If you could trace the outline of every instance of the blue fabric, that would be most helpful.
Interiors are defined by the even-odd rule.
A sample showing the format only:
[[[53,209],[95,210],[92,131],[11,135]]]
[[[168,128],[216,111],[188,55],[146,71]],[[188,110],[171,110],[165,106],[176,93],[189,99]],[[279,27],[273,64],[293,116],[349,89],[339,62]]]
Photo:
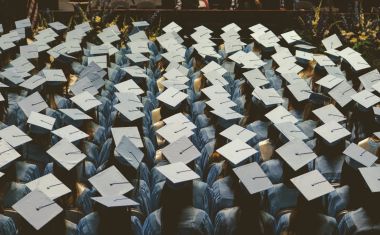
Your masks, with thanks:
[[[13,204],[14,204],[17,202],[29,193],[30,191],[28,187],[26,185],[14,182],[12,182],[8,190],[5,194],[2,199],[2,204],[3,208],[11,208]]]
[[[365,233],[364,232],[372,232],[368,234],[380,234],[380,223],[378,222],[373,222],[369,217],[365,210],[363,208],[359,208],[359,209],[350,212],[346,214],[340,222],[338,227],[339,229],[339,234],[341,235],[345,235],[362,234],[362,233],[359,232],[363,232],[364,235]]]
[[[229,176],[217,180],[212,186],[213,200],[212,206],[211,209],[211,218],[215,218],[216,215],[220,210],[234,206],[234,202],[235,196],[232,189],[233,179]]]
[[[278,159],[273,159],[266,161],[261,164],[261,167],[273,184],[277,184],[282,182],[283,168],[282,162]]]
[[[18,233],[17,230],[16,226],[12,219],[8,217],[1,214],[0,215],[0,234],[3,235],[16,235]]]
[[[338,183],[340,182],[342,167],[345,159],[343,155],[337,156],[327,157],[329,156],[320,155],[322,156],[317,157],[314,161],[309,163],[309,170],[315,170],[313,169],[319,170],[324,177],[331,183]]]
[[[272,216],[276,217],[277,215],[281,210],[294,208],[296,206],[297,202],[297,198],[299,194],[299,191],[295,188],[289,188],[282,183],[278,184],[276,184],[271,188],[267,190],[268,207],[268,211]]]

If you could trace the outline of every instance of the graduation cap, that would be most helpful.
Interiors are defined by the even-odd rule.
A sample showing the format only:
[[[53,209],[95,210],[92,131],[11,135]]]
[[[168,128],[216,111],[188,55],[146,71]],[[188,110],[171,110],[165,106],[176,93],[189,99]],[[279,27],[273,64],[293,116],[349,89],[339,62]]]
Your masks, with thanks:
[[[346,120],[346,118],[334,105],[330,104],[317,109],[316,109],[312,111],[323,123],[327,123],[331,121],[337,122],[341,122]]]
[[[312,92],[311,88],[309,86],[306,81],[302,80],[299,80],[299,82],[288,85],[287,87],[299,103],[300,102],[309,99]]]
[[[350,165],[356,168],[363,167],[371,167],[378,160],[377,156],[376,156],[354,143],[352,143],[344,150],[343,154],[344,154],[349,157],[348,162]]]
[[[149,58],[148,58],[142,54],[140,53],[134,53],[132,54],[126,54],[127,58],[134,62],[135,63],[139,63],[149,61]]]
[[[364,87],[364,88],[370,92],[372,92],[376,89],[374,87],[378,82],[380,85],[380,74],[378,70],[376,69],[374,70],[373,70],[360,76],[359,79],[361,83]]]
[[[305,144],[302,140],[298,139],[293,139],[279,148],[275,150],[278,155],[295,171],[296,171],[301,168],[307,164],[311,161],[318,157],[307,144]]]
[[[112,43],[120,40],[120,37],[112,30],[104,30],[96,36],[104,43]]]
[[[119,103],[113,106],[118,111],[126,118],[130,121],[132,121],[136,120],[145,116],[145,114],[138,108],[137,108],[135,104],[131,102],[128,102],[124,103]]]
[[[81,108],[82,110],[87,111],[100,105],[102,103],[87,91],[85,91],[69,99],[71,100]]]
[[[136,78],[148,78],[147,74],[146,74],[144,69],[143,69],[138,66],[134,65],[135,66],[124,67],[126,68],[120,68],[123,70],[128,73],[131,77]]]
[[[31,141],[32,139],[26,134],[17,127],[15,125],[11,125],[13,126],[10,126],[0,130],[0,138],[2,138],[4,140],[14,148],[15,148],[26,143]]]
[[[221,85],[213,85],[202,89],[201,91],[210,99],[214,99],[227,98],[231,96]]]
[[[302,40],[302,38],[293,30],[282,34],[281,33],[282,38],[289,44],[292,44]]]
[[[123,195],[134,189],[134,187],[122,174],[115,166],[112,166],[102,171],[89,179],[89,181],[96,189],[102,196],[110,196]]]
[[[61,22],[55,21],[57,22],[53,22],[48,24],[49,26],[50,27],[55,30],[59,32],[60,31],[67,29],[67,26],[61,23]]]
[[[166,104],[173,108],[177,107],[180,103],[188,97],[188,95],[172,87],[170,87],[158,96],[157,99],[165,104]]]
[[[285,73],[281,74],[281,77],[287,81],[287,83],[292,84],[299,82],[301,78],[299,76],[297,73]]]
[[[15,21],[15,23],[16,29],[23,28],[28,28],[32,26],[29,18],[24,19]]]
[[[6,69],[2,72],[0,72],[0,75],[4,77],[9,81],[11,82],[11,84],[9,83],[6,84],[12,85],[16,85],[24,82],[24,79],[22,78],[29,76],[29,74],[27,73],[21,73],[14,68],[8,68],[10,69]]]
[[[280,104],[282,104],[283,100],[283,99],[277,92],[274,88],[264,89],[258,88],[260,87],[255,87],[255,88],[252,94],[262,101],[265,106],[268,107],[274,106]]]
[[[75,108],[70,108],[68,109],[59,109],[59,111],[63,113],[65,116],[65,120],[67,124],[71,124],[77,126],[79,126],[83,120],[90,120],[93,118],[80,110]]]
[[[81,152],[76,146],[69,141],[65,139],[62,139],[48,150],[47,153],[63,167],[67,170],[69,171],[72,169],[86,158],[86,155]]]
[[[180,64],[175,62],[171,62],[166,68],[165,71],[169,71],[174,68],[181,72],[182,74],[187,75],[189,71],[189,69],[184,66]]]
[[[20,55],[25,58],[28,59],[35,59],[39,58],[39,55],[38,46],[36,45],[31,44],[31,45],[20,46],[19,48],[20,50]]]
[[[345,79],[341,77],[336,76],[329,74],[327,75],[316,82],[319,85],[328,89],[332,89],[333,88],[343,81],[345,81]]]
[[[63,183],[51,173],[48,174],[27,183],[26,185],[31,191],[38,190],[45,194],[49,199],[54,200],[58,198],[71,192],[71,190]]]
[[[91,199],[104,206],[108,208],[123,207],[130,207],[137,206],[140,204],[137,202],[133,201],[133,200],[122,195],[116,195],[112,196],[96,197],[92,197]]]
[[[334,34],[322,40],[322,42],[323,46],[327,49],[326,50],[336,49],[342,46],[343,45],[336,34]]]
[[[138,169],[141,162],[143,160],[144,154],[138,147],[134,145],[134,144],[128,137],[124,136],[123,135],[120,141],[116,146],[115,151],[125,159],[128,163],[129,164],[136,169]]]
[[[128,138],[135,146],[139,148],[143,148],[144,146],[139,132],[137,127],[133,126],[134,127],[119,127],[111,128],[112,135],[114,140],[115,146],[119,145],[120,142],[124,136]]]
[[[264,191],[273,187],[272,183],[268,177],[261,168],[256,162],[254,162],[245,165],[234,168],[233,167],[234,174],[235,173],[251,195]]]
[[[367,109],[376,104],[380,102],[380,97],[379,97],[372,93],[367,90],[363,90],[351,96],[352,99],[365,108],[367,108]]]
[[[16,59],[11,61],[10,64],[18,70],[18,71],[23,72],[28,72],[34,69],[35,67],[32,63],[25,58],[21,56]]]
[[[42,71],[45,77],[47,82],[67,82],[66,76],[65,75],[61,69],[45,69]]]
[[[48,130],[52,130],[54,126],[54,124],[56,120],[55,118],[42,114],[32,111],[27,121],[27,123],[33,125],[33,126]]]
[[[12,162],[19,158],[21,155],[14,149],[3,139],[1,139],[0,142],[0,169],[4,168],[5,167]]]
[[[352,134],[347,130],[347,129],[336,122],[332,121],[329,122],[324,124],[314,129],[314,132],[318,134],[320,136],[330,144],[333,144],[342,139]]]
[[[37,75],[32,76],[32,77],[18,85],[21,87],[25,88],[29,90],[34,90],[39,87],[43,85],[47,80],[44,77]]]
[[[191,130],[195,129],[198,127],[182,113],[178,113],[162,120],[165,124],[175,124],[183,126],[185,126]]]
[[[208,106],[210,106],[212,109],[217,110],[225,108],[231,108],[237,106],[237,104],[235,103],[230,99],[226,97],[225,98],[221,98],[213,99],[210,100],[205,102]]]
[[[170,123],[172,124],[167,124],[156,131],[156,133],[163,137],[166,140],[170,143],[172,143],[184,136],[187,137],[189,137],[193,135],[194,133],[188,126],[184,125],[179,125],[176,123]]]
[[[345,107],[352,99],[351,97],[355,94],[357,93],[352,87],[350,84],[345,81],[343,81],[338,85],[336,86],[331,90],[327,93],[342,107]]]
[[[163,31],[167,33],[172,32],[176,32],[176,33],[180,31],[183,28],[181,27],[177,24],[174,22],[172,22],[170,23],[163,28]]]
[[[115,87],[118,91],[123,92],[128,92],[132,93],[136,95],[140,95],[144,93],[144,91],[131,79],[126,81],[125,81],[121,83],[116,84]]]
[[[313,171],[309,172],[291,179],[291,181],[295,186],[302,194],[308,201],[318,198],[331,192],[335,190],[334,188],[317,169]]]
[[[291,140],[295,139],[306,140],[308,139],[308,136],[299,129],[294,123],[288,122],[283,122],[279,123],[275,123],[274,125],[287,140]]]
[[[84,138],[87,138],[89,135],[83,132],[77,128],[72,125],[68,125],[66,126],[52,131],[52,133],[70,142],[74,142],[78,140],[80,140]]]
[[[132,25],[137,28],[142,29],[149,26],[150,24],[146,21],[134,21],[136,22],[132,22]]]
[[[121,103],[131,103],[132,106],[138,108],[143,108],[144,106],[141,101],[139,97],[135,94],[130,92],[126,92],[120,93],[121,92],[116,92],[115,94],[118,99]]]
[[[107,67],[108,61],[107,56],[102,55],[100,56],[92,56],[87,58],[87,63],[89,64],[93,62],[97,64],[100,67],[104,69],[108,68]]]
[[[228,108],[224,108],[220,107],[210,112],[217,116],[223,119],[224,120],[230,120],[239,119],[243,117],[244,116],[237,112],[232,109]]]
[[[157,170],[168,179],[171,183],[176,184],[178,184],[194,180],[199,178],[201,177],[197,174],[183,162],[178,162],[174,163],[162,166],[156,167]]]
[[[74,95],[78,95],[85,91],[89,92],[93,96],[98,94],[98,92],[97,88],[93,85],[91,80],[87,77],[85,77],[76,81],[76,83],[71,86],[70,87],[71,93],[72,91]]]
[[[241,141],[246,142],[256,136],[256,133],[253,132],[247,129],[236,124],[233,124],[233,125],[221,132],[220,133],[220,134],[230,140],[240,139]]]
[[[248,158],[257,153],[257,151],[253,148],[241,140],[239,139],[235,139],[222,147],[216,150],[216,151],[232,163],[232,164],[237,165]]]
[[[31,192],[24,197],[11,207],[17,212],[30,224],[37,230],[39,230],[64,210],[61,207],[42,192],[37,190]]]
[[[211,71],[216,71],[221,75],[225,75],[223,74],[227,73],[227,70],[217,63],[213,61],[212,61],[209,63],[201,69],[201,72],[206,73],[213,72]]]
[[[372,193],[376,193],[380,192],[380,167],[366,167],[364,168],[359,168],[359,171],[367,184],[369,188]]]
[[[201,156],[201,154],[196,147],[187,137],[183,136],[165,147],[161,150],[166,159],[171,163],[182,162],[185,164],[187,164],[191,162]]]
[[[266,114],[265,115],[271,122],[275,123],[290,122],[294,124],[298,122],[299,120],[295,117],[287,110],[282,106],[279,106],[274,109]]]
[[[251,87],[263,86],[267,84],[269,84],[269,80],[263,75],[259,69],[253,69],[255,70],[251,70],[244,73],[243,74],[244,77],[247,78],[248,82],[253,86]]]

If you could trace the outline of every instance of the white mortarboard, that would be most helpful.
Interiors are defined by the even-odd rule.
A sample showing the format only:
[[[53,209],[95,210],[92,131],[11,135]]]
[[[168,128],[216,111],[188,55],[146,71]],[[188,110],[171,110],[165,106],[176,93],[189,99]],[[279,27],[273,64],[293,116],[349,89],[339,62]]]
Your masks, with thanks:
[[[25,18],[27,19],[23,19],[21,20],[15,21],[15,25],[17,29],[22,28],[27,28],[32,26],[30,21],[29,18]]]
[[[98,92],[97,88],[93,85],[91,81],[88,77],[85,77],[78,80],[71,86],[70,85],[70,90],[72,91],[74,95],[78,95],[85,91],[89,92],[91,95],[95,95],[99,93]]]
[[[21,156],[18,152],[14,149],[3,139],[1,140],[0,141],[0,169],[17,159]]]
[[[133,26],[138,28],[143,27],[148,27],[150,24],[146,21],[134,21],[136,22],[132,22],[132,24]]]
[[[380,97],[379,97],[372,93],[367,90],[363,90],[351,96],[352,99],[361,105],[366,108],[369,108],[374,105],[380,102]]]
[[[139,40],[140,41],[132,41],[127,43],[128,47],[130,48],[131,52],[135,54],[138,53],[150,53],[149,46],[148,48],[148,43],[147,41],[143,41]]]
[[[89,181],[96,189],[102,196],[110,196],[123,195],[132,190],[134,187],[123,175],[115,166],[112,166],[102,171],[96,175],[90,178],[89,177]]]
[[[48,83],[49,82],[67,82],[67,80],[64,73],[61,69],[45,69],[44,68],[43,73]]]
[[[248,82],[252,85],[252,87],[262,86],[268,84],[269,82],[265,76],[263,75],[259,69],[255,69],[253,70],[248,71],[244,73],[243,74],[246,79],[247,77]]]
[[[115,151],[125,159],[130,165],[136,169],[138,169],[140,164],[144,157],[144,153],[136,146],[134,144],[128,137],[124,136],[123,135],[120,141],[116,146]]]
[[[37,190],[31,192],[25,196],[11,207],[17,212],[29,223],[37,230],[39,230],[50,221],[62,212],[63,210],[61,207],[42,192]]]
[[[176,63],[180,63],[185,61],[184,55],[185,54],[181,52],[180,47],[178,50],[166,52],[161,54],[164,58],[170,62]]]
[[[315,134],[316,133],[324,139],[329,143],[332,144],[350,135],[351,133],[344,127],[337,123],[333,121],[331,121],[329,122],[324,124],[314,129]]]
[[[300,102],[306,100],[308,100],[312,91],[311,89],[305,80],[299,80],[299,82],[288,85],[287,87],[296,99],[296,100]]]
[[[346,117],[332,104],[330,104],[317,109],[316,109],[312,111],[323,123],[326,123],[331,121],[338,122],[345,121],[346,119]]]
[[[166,71],[169,71],[174,68],[181,72],[182,74],[187,75],[189,71],[189,69],[180,64],[173,62],[172,62],[167,66]]]
[[[224,43],[224,49],[227,54],[241,50],[243,47],[242,43],[238,41],[232,40],[230,41],[228,41]]]
[[[335,49],[336,49],[342,46],[342,44],[337,35],[335,34],[332,35],[322,40],[322,43],[326,49],[326,50]]]
[[[310,51],[316,48],[315,46],[304,44],[297,44],[293,46],[296,48],[302,50]]]
[[[92,30],[91,24],[90,26],[89,22],[84,22],[75,26],[75,29],[78,29],[86,33],[87,32],[88,32]]]
[[[253,94],[257,95],[258,98],[263,102],[265,106],[269,106],[278,104],[282,104],[283,100],[282,98],[277,92],[274,88],[264,89],[258,88],[260,87],[255,87]]]
[[[120,207],[130,207],[137,206],[140,204],[122,195],[113,195],[115,196],[97,197],[92,197],[91,199],[109,208]]]
[[[47,53],[51,56],[56,59],[63,54],[66,54],[67,53],[69,49],[66,47],[66,43],[61,43],[47,51]]]
[[[101,39],[103,43],[112,43],[120,40],[119,36],[112,30],[103,30],[103,32],[102,32],[97,35],[99,39]]]
[[[145,114],[131,102],[126,102],[128,103],[119,103],[113,106],[117,110],[125,117],[130,121],[132,121],[136,120],[145,116]]]
[[[286,33],[281,34],[281,35],[285,41],[289,44],[295,43],[296,42],[302,40],[302,38],[293,30],[291,31],[290,31]]]
[[[201,90],[209,99],[214,99],[227,98],[231,96],[222,86],[218,84],[219,85],[214,85],[206,87]]]
[[[120,142],[123,136],[126,136],[135,146],[139,148],[143,148],[144,146],[139,132],[137,127],[133,126],[134,127],[119,127],[111,128],[112,134],[115,144],[115,146],[119,145]]]
[[[233,169],[234,172],[246,188],[251,195],[261,192],[270,188],[272,188],[273,185],[268,177],[261,168],[256,162],[254,162],[241,166],[237,167]]]
[[[166,80],[161,82],[164,87],[168,88],[172,87],[178,90],[184,90],[188,88],[189,86],[183,81],[170,80]]]
[[[52,117],[32,111],[27,121],[28,124],[32,124],[32,125],[40,127],[44,129],[51,130],[53,129],[56,119]]]
[[[44,77],[37,75],[35,75],[33,76],[27,80],[20,84],[18,85],[25,88],[29,90],[33,90],[38,87],[42,85],[46,82],[46,79]]]
[[[223,75],[228,72],[227,71],[227,70],[217,63],[213,61],[212,61],[209,63],[201,69],[201,72],[206,73],[210,73],[208,72],[214,71],[216,70],[219,74]]]
[[[178,105],[184,100],[188,97],[188,95],[172,87],[170,87],[158,96],[157,99],[162,102],[172,107],[176,107]]]
[[[361,55],[353,55],[355,56],[350,56],[344,59],[348,60],[347,61],[352,67],[355,71],[360,71],[364,69],[370,68],[371,67]]]
[[[296,139],[294,139],[283,145],[280,148],[276,149],[277,155],[278,153],[280,157],[284,159],[287,164],[295,171],[296,171],[307,164],[311,161],[318,157],[307,144],[305,144],[302,140]]]
[[[28,59],[35,59],[39,57],[38,53],[38,47],[39,46],[31,44],[33,45],[27,45],[18,47],[20,48],[20,55],[25,58]]]
[[[25,58],[20,56],[16,59],[11,61],[10,64],[18,70],[22,72],[28,72],[35,68],[35,66],[29,61]]]
[[[335,190],[334,188],[328,181],[318,170],[314,170],[314,171],[309,172],[291,179],[291,181],[307,200],[310,201],[314,199],[318,198],[331,192]]]
[[[275,123],[290,122],[294,124],[298,122],[299,120],[295,117],[287,110],[282,106],[279,106],[277,107],[266,114],[265,115],[271,122]]]
[[[239,119],[243,117],[243,115],[237,112],[232,109],[223,107],[219,107],[216,109],[211,111],[211,113],[212,113],[225,120],[228,120]]]
[[[121,93],[119,92],[115,92],[115,94],[118,99],[121,103],[130,103],[129,105],[133,106],[134,107],[143,108],[144,106],[139,98],[136,94],[129,92],[125,92]]]
[[[48,150],[47,151],[48,154],[54,159],[63,167],[69,171],[77,165],[86,158],[86,155],[81,152],[76,146],[67,140],[66,139],[62,139]]]
[[[145,70],[141,68],[140,67],[135,65],[136,66],[132,66],[121,68],[121,69],[127,72],[130,76],[138,78],[146,78],[148,77],[146,73],[145,74]]]
[[[9,38],[0,37],[0,50],[1,48],[4,52],[5,51],[12,48],[16,47],[16,43],[15,45],[12,40],[8,39]]]
[[[255,32],[264,31],[264,32],[269,30],[267,27],[259,23],[259,24],[254,25],[249,28],[249,30],[252,30],[250,31]]]
[[[340,77],[341,78],[346,79],[345,75],[340,69],[340,67],[336,66],[326,66],[325,69],[327,73],[336,77]]]
[[[133,81],[135,80],[130,79],[121,83],[116,84],[115,87],[119,92],[127,92],[134,93],[136,95],[140,95],[144,93],[144,91]]]
[[[206,101],[206,104],[211,107],[211,108],[217,110],[215,109],[225,108],[229,108],[237,106],[237,104],[235,103],[230,99],[226,97],[224,98],[220,98],[212,99],[208,101]]]
[[[19,73],[15,68],[8,68],[10,69],[6,69],[2,72],[0,72],[0,75],[4,77],[12,83],[16,85],[24,82],[24,78],[23,80],[24,75]]]
[[[380,192],[380,167],[376,166],[378,167],[371,167],[359,168],[359,170],[364,179],[367,184],[369,188],[372,193],[376,193]]]
[[[223,31],[226,32],[233,30],[233,31],[238,32],[242,29],[238,26],[238,25],[234,23],[231,23],[227,25],[222,28]]]
[[[67,29],[67,26],[63,24],[62,23],[57,21],[58,22],[53,22],[48,24],[50,27],[57,31],[61,31],[62,30]]]
[[[289,50],[290,49],[285,48],[276,53],[277,54],[272,55],[273,60],[279,65],[290,63],[295,63],[297,61],[295,57],[293,55]]]
[[[60,111],[69,117],[73,120],[89,120],[93,118],[91,117],[85,113],[78,109],[74,108],[70,108],[68,109],[59,109],[59,111]]]
[[[88,64],[92,64],[90,63],[93,62],[95,63],[100,67],[104,69],[108,68],[107,67],[107,56],[103,55],[105,56],[101,55],[103,56],[94,56],[88,57]]]
[[[58,198],[71,192],[71,190],[57,178],[51,173],[48,174],[27,183],[26,185],[31,191],[38,190],[42,192],[52,200],[54,200]]]
[[[352,159],[361,164],[360,167],[370,167],[377,161],[378,157],[354,143],[351,143],[344,151],[343,153]]]
[[[137,63],[146,62],[144,61],[149,61],[149,58],[148,58],[142,54],[140,53],[135,53],[133,54],[126,54],[127,58],[128,58],[134,62]]]
[[[248,158],[256,153],[257,153],[257,151],[249,145],[239,139],[235,139],[222,147],[216,150],[216,151],[228,160],[235,165],[236,165]]]
[[[342,107],[346,106],[352,99],[352,95],[356,94],[356,92],[352,87],[350,84],[345,81],[343,81],[338,85],[328,92],[329,95]]]
[[[233,125],[221,132],[220,133],[220,134],[230,140],[240,139],[241,140],[244,142],[246,142],[256,136],[256,133],[253,132],[247,129],[236,124]]]
[[[380,81],[378,82],[372,86],[373,89],[379,93],[380,93]]]
[[[284,73],[280,75],[290,84],[296,83],[299,82],[300,78],[301,79],[297,73]]]
[[[148,41],[148,38],[145,31],[142,30],[138,32],[128,36],[131,42],[132,41]]]
[[[189,181],[200,178],[197,174],[184,163],[182,162],[177,162],[170,164],[166,165],[157,167],[156,169],[162,174],[170,181],[174,184],[176,184]]]
[[[329,74],[327,75],[316,82],[317,84],[322,86],[323,87],[330,89],[334,88],[336,86],[343,81],[345,81],[345,79],[341,77],[334,76],[334,75]]]
[[[171,163],[182,162],[186,164],[196,159],[202,155],[194,145],[187,137],[184,136],[168,145],[164,148],[163,147],[162,152],[166,159]]]
[[[0,172],[0,179],[3,175],[4,177],[4,173]]]
[[[291,140],[295,139],[306,140],[308,139],[308,136],[307,136],[294,124],[290,122],[283,122],[279,123],[276,123],[274,124],[276,128],[280,131],[282,135],[284,135],[286,139]]]
[[[164,126],[157,130],[156,133],[158,134],[168,141],[169,143],[173,143],[174,142],[183,136],[188,137],[192,136],[194,134],[192,130],[188,126],[184,125],[179,125],[176,123],[172,123]]]
[[[90,49],[90,54],[93,55],[100,55],[104,54],[108,55],[109,53],[109,46],[108,48],[107,44],[104,44],[100,45],[92,45]]]
[[[87,91],[85,91],[71,98],[70,99],[82,109],[85,111],[87,111],[91,109],[100,105],[101,105],[101,102],[92,95]]]
[[[188,119],[185,115],[181,113],[177,113],[167,118],[163,119],[163,122],[166,124],[175,124],[188,127],[188,128],[192,130],[197,128],[197,126],[193,124],[193,122]]]
[[[324,55],[314,55],[314,59],[315,59],[318,65],[323,67],[326,66],[335,66],[335,64],[328,56]]]
[[[176,33],[180,31],[182,29],[179,25],[174,22],[169,23],[171,24],[166,25],[163,29],[163,31],[167,33],[172,32],[176,32]]]
[[[374,91],[374,89],[373,87],[375,84],[380,82],[380,74],[378,70],[376,69],[365,74],[360,76],[359,79],[366,90],[370,91],[370,92]]]
[[[77,128],[71,125],[69,125],[52,131],[52,133],[62,138],[62,139],[66,139],[67,141],[72,142],[88,137],[88,135]]]
[[[0,130],[0,138],[4,139],[5,141],[13,147],[15,148],[16,147],[26,143],[32,140],[30,137],[14,125],[13,125]]]
[[[169,80],[173,80],[182,81],[186,82],[189,81],[189,78],[184,74],[180,71],[175,68],[173,68],[169,70],[167,68],[166,70],[167,72],[162,76]]]
[[[297,50],[296,53],[295,57],[298,59],[300,59],[304,61],[312,61],[313,59],[313,55],[314,54],[303,51]]]

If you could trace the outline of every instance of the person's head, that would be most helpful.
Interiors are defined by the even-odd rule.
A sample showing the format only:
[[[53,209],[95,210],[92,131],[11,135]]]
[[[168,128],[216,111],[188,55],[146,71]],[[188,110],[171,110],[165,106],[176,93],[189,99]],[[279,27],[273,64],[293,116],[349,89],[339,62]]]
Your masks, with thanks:
[[[31,225],[25,222],[25,223],[22,229],[22,234],[35,235],[52,235],[50,234],[59,235],[66,235],[65,212],[63,211],[55,217],[45,225],[39,230],[38,231],[34,229]]]
[[[162,234],[177,234],[178,225],[180,221],[181,214],[184,209],[192,205],[193,192],[193,185],[192,181],[188,181],[180,184],[175,185],[167,180],[162,190],[161,201],[161,228]]]
[[[292,169],[290,165],[285,162],[283,164],[283,183],[288,187],[293,188],[294,186],[294,185],[291,181],[291,179],[300,175],[307,173],[308,171],[307,165],[304,166],[296,171]]]
[[[99,216],[98,235],[104,235],[113,234],[118,235],[125,234],[127,235],[132,234],[131,217],[131,213],[129,208],[123,207],[115,207],[109,208],[102,205],[96,203],[94,207],[95,211],[97,212]]]
[[[345,148],[345,139],[340,140],[333,144],[330,144],[325,140],[321,137],[318,135],[317,134],[316,141],[316,145],[314,149],[314,151],[318,156],[325,155],[323,156],[334,157],[340,157]]]

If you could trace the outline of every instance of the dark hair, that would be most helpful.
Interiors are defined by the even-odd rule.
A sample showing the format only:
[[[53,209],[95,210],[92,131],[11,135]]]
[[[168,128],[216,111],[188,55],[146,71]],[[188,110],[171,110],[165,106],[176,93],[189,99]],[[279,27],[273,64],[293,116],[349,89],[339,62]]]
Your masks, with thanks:
[[[62,167],[57,163],[53,163],[53,174],[69,188],[71,189],[71,193],[61,198],[60,201],[63,201],[62,206],[67,208],[74,207],[75,207],[75,203],[79,194],[77,184],[78,182],[77,171],[76,167],[75,167],[69,171]]]
[[[289,235],[302,235],[306,234],[311,235],[315,234],[316,235],[318,234],[318,230],[321,226],[322,221],[319,219],[319,215],[321,206],[321,202],[318,198],[311,201],[306,201],[308,200],[301,195],[299,195],[296,208],[291,212],[289,221],[289,225],[287,231]]]
[[[107,207],[97,204],[96,204],[94,209],[98,212],[99,218],[98,235],[107,235],[109,234],[118,235],[122,234],[129,235],[133,234],[132,230],[131,219],[131,214],[130,210],[124,207],[107,208]]]
[[[318,156],[325,155],[323,156],[334,157],[340,157],[345,148],[345,140],[339,140],[336,144],[332,145],[326,144],[328,143],[319,136],[317,136],[316,139],[316,145],[314,149],[314,151]]]
[[[192,206],[193,188],[193,184],[191,180],[190,182],[186,182],[182,185],[177,187],[177,185],[173,187],[166,182],[163,188],[161,198],[161,228],[162,234],[177,234],[178,226],[180,222],[181,215],[183,211],[186,207]]]

